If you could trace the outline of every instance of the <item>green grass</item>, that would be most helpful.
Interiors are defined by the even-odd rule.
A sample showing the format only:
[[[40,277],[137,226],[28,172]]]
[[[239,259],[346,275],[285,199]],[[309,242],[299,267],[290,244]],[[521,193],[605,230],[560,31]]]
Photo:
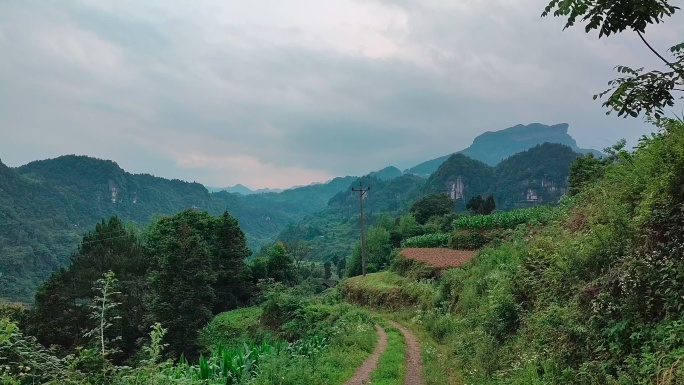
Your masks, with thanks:
[[[383,312],[379,313],[379,316],[387,319],[391,319],[402,324],[412,332],[420,342],[421,348],[421,355],[423,363],[423,377],[425,385],[463,385],[465,382],[461,374],[455,367],[451,350],[452,347],[445,343],[441,343],[433,339],[423,323],[415,319],[416,311],[412,309],[402,309],[402,310],[389,313]]]
[[[360,276],[350,278],[344,283],[347,285],[355,285],[364,287],[375,290],[388,290],[400,288],[402,284],[406,282],[407,280],[400,276],[387,271],[383,272],[373,273],[368,274],[364,277]]]
[[[258,385],[299,385],[303,384],[318,385],[329,385],[342,384],[352,376],[357,368],[374,350],[378,339],[373,324],[370,320],[352,319],[345,318],[336,322],[334,335],[331,339],[331,344],[317,357],[316,364],[312,367],[311,362],[304,357],[294,358],[283,354],[269,358],[262,367],[262,372],[253,384]]]
[[[250,307],[237,309],[219,314],[200,332],[200,344],[208,350],[212,349],[218,345],[229,346],[233,346],[237,342],[253,339],[263,333],[260,320],[262,312],[262,307]]]
[[[372,374],[370,380],[370,385],[396,385],[403,384],[406,372],[406,344],[402,334],[396,328],[385,328],[388,338],[388,343],[386,351],[382,354],[379,360],[378,365]]]
[[[365,277],[359,276],[347,279],[342,285],[341,292],[344,299],[349,302],[361,305],[377,308],[384,308],[397,309],[406,306],[413,306],[418,305],[425,306],[429,306],[433,303],[432,292],[429,287],[430,285],[428,281],[417,281],[403,277],[395,273],[388,271],[368,274]]]

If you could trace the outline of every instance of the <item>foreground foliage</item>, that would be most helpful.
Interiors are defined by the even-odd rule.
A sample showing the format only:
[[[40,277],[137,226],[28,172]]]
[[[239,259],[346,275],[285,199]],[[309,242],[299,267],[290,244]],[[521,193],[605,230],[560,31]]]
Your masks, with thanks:
[[[374,321],[368,313],[338,301],[334,291],[327,295],[315,296],[311,290],[303,286],[292,288],[273,282],[263,284],[264,300],[260,308],[255,307],[224,313],[202,333],[214,336],[222,332],[221,340],[205,339],[208,345],[202,348],[203,353],[196,359],[189,359],[184,355],[170,359],[163,358],[170,345],[164,342],[168,330],[158,323],[153,324],[147,342],[133,365],[116,365],[109,359],[117,340],[105,338],[105,331],[111,327],[111,312],[118,304],[112,300],[116,293],[111,290],[117,279],[109,272],[96,286],[102,296],[92,305],[98,326],[84,336],[94,347],[80,349],[74,354],[63,356],[44,348],[31,337],[25,336],[15,323],[5,316],[0,319],[0,384],[7,385],[31,384],[115,384],[120,385],[151,384],[341,384],[352,375],[354,370],[374,348],[373,327]],[[251,339],[239,332],[245,328],[244,315],[251,317],[250,326],[261,330]]]
[[[634,69],[621,65],[616,67],[617,71],[626,76],[608,82],[611,88],[594,96],[594,99],[610,94],[602,106],[618,112],[618,116],[637,116],[643,112],[658,118],[664,115],[664,108],[674,106],[678,95],[681,100],[684,83],[684,42],[675,41],[673,46],[667,50],[672,59],[667,59],[649,44],[645,36],[647,27],[664,22],[667,19],[673,17],[680,8],[677,1],[669,0],[622,1],[600,0],[590,2],[583,0],[552,0],[545,9],[542,16],[550,15],[567,18],[565,28],[571,27],[578,21],[585,23],[585,32],[597,30],[600,38],[628,30],[635,32],[650,51],[664,63],[665,70],[654,70],[645,72],[643,67]]]
[[[615,163],[606,164],[602,177],[585,185],[544,227],[518,227],[509,242],[482,250],[469,266],[445,271],[431,287],[436,299],[426,295],[420,310],[411,314],[410,318],[429,332],[434,340],[447,347],[453,363],[459,368],[467,383],[486,384],[673,384],[684,382],[684,284],[684,176],[684,122],[667,120],[661,124],[659,132],[642,140],[634,152],[617,151]]]

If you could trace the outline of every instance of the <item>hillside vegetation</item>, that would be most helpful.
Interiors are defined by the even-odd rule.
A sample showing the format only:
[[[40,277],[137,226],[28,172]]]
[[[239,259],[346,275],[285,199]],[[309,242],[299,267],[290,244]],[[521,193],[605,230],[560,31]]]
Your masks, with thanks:
[[[6,306],[0,307],[0,357],[7,357],[1,378],[9,383],[113,383],[168,383],[341,384],[373,349],[373,324],[384,322],[357,306],[375,308],[383,317],[400,319],[422,337],[426,384],[675,384],[684,382],[684,285],[684,177],[684,122],[669,120],[660,123],[658,132],[642,140],[632,153],[616,144],[606,160],[584,155],[572,164],[571,192],[557,207],[535,207],[483,215],[458,216],[441,208],[442,198],[416,200],[410,209],[431,210],[422,224],[411,213],[397,218],[382,214],[368,233],[368,267],[377,273],[345,279],[338,288],[321,292],[321,279],[332,272],[296,264],[296,250],[281,242],[273,245],[245,264],[246,243],[236,221],[226,213],[218,217],[192,209],[151,222],[142,234],[126,228],[116,218],[103,222],[84,238],[68,269],[56,273],[40,290],[36,307],[28,312]],[[475,258],[453,269],[432,269],[409,257],[399,257],[396,241],[408,241],[415,246],[444,247],[445,238],[450,248],[482,240]],[[394,339],[377,375],[387,378],[386,367],[402,367],[396,360],[398,341]],[[359,253],[354,249],[345,272],[350,276],[359,275]],[[60,354],[45,350],[24,332],[60,347]],[[89,289],[87,283],[105,269],[111,269]],[[126,235],[114,240],[107,236],[113,231]],[[378,183],[402,183],[399,177],[385,182],[370,178]],[[217,234],[232,234],[229,240]]]
[[[407,283],[405,278],[386,273],[348,281],[345,285],[349,300],[375,306],[391,304],[397,315],[395,301],[377,300],[388,297],[401,298],[412,293],[411,301],[401,301],[419,308],[406,307],[401,317],[425,330],[449,355],[448,361],[459,370],[454,383],[483,384],[677,384],[684,382],[684,311],[684,253],[684,177],[684,122],[671,120],[661,123],[659,132],[642,140],[632,153],[616,147],[609,161],[596,161],[602,172],[588,175],[575,196],[566,198],[553,216],[545,216],[547,223],[521,221],[504,241],[481,250],[470,264],[444,271],[438,278]],[[458,227],[475,231],[481,228],[479,221],[459,221]],[[501,220],[490,221],[486,227],[509,226]]]
[[[268,193],[245,196],[223,192],[210,194],[202,184],[160,178],[144,174],[131,174],[121,169],[115,162],[82,156],[64,156],[58,158],[33,162],[13,170],[0,162],[0,265],[0,299],[31,302],[36,287],[54,271],[67,265],[70,257],[76,251],[80,237],[102,219],[115,215],[128,224],[141,227],[159,215],[171,214],[190,208],[197,208],[217,215],[227,210],[237,219],[246,234],[248,247],[255,249],[274,241],[277,235],[289,224],[301,220],[305,215],[323,209],[331,196],[347,187],[355,177],[337,178],[325,184],[308,186],[277,193]]]
[[[543,204],[555,204],[568,190],[567,180],[571,164],[579,155],[565,145],[546,143],[509,157],[494,168],[461,154],[454,154],[448,159],[426,180],[414,175],[405,175],[387,181],[369,177],[361,178],[331,198],[327,208],[314,214],[308,215],[300,222],[285,229],[277,238],[290,242],[297,241],[306,242],[312,250],[310,258],[314,260],[330,260],[343,258],[353,252],[358,255],[359,219],[359,199],[357,194],[350,191],[350,187],[358,187],[359,182],[370,189],[364,200],[364,209],[370,237],[381,236],[380,231],[372,227],[383,227],[398,246],[402,236],[397,229],[392,233],[395,225],[387,222],[412,211],[419,223],[424,224],[433,213],[426,210],[425,218],[413,207],[416,200],[436,195],[451,194],[459,181],[464,185],[457,200],[441,200],[447,205],[446,212],[457,213],[465,218],[469,217],[466,210],[467,202],[478,196],[493,195],[499,210],[532,207]],[[451,231],[449,220],[455,218],[451,218],[434,225],[444,227],[443,232]],[[420,235],[421,230],[405,230],[405,237]],[[528,199],[528,191],[534,192],[535,200]]]

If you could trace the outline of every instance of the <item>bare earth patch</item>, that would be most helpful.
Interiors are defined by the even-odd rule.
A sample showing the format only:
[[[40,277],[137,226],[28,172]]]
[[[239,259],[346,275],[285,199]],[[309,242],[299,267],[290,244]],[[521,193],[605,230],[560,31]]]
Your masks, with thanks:
[[[374,351],[371,356],[367,358],[357,370],[352,378],[345,382],[345,385],[361,385],[366,384],[369,382],[371,374],[377,366],[380,355],[384,352],[387,346],[387,336],[385,330],[376,324],[376,328],[379,338],[378,343]]]
[[[455,267],[470,261],[476,253],[475,251],[456,250],[441,248],[406,248],[401,251],[401,253],[404,257],[416,260],[424,263],[430,266],[440,268],[446,268]]]
[[[393,327],[397,329],[403,334],[406,341],[406,370],[405,385],[423,385],[422,372],[422,362],[420,344],[416,337],[407,329],[396,322],[388,321]]]

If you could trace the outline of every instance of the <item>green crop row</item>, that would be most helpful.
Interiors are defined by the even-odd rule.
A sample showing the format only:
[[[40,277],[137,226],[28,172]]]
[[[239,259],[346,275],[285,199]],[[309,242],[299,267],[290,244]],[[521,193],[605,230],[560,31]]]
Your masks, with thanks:
[[[434,233],[432,234],[426,234],[418,236],[411,237],[406,239],[402,242],[401,246],[405,248],[410,247],[424,248],[433,247],[447,247],[449,242],[449,235],[440,233]]]
[[[549,206],[534,206],[534,207],[503,212],[498,212],[488,215],[463,216],[454,220],[453,225],[454,229],[462,229],[485,230],[498,228],[503,229],[513,228],[521,224],[527,223],[532,224],[543,224],[556,217],[559,213],[559,209]]]

